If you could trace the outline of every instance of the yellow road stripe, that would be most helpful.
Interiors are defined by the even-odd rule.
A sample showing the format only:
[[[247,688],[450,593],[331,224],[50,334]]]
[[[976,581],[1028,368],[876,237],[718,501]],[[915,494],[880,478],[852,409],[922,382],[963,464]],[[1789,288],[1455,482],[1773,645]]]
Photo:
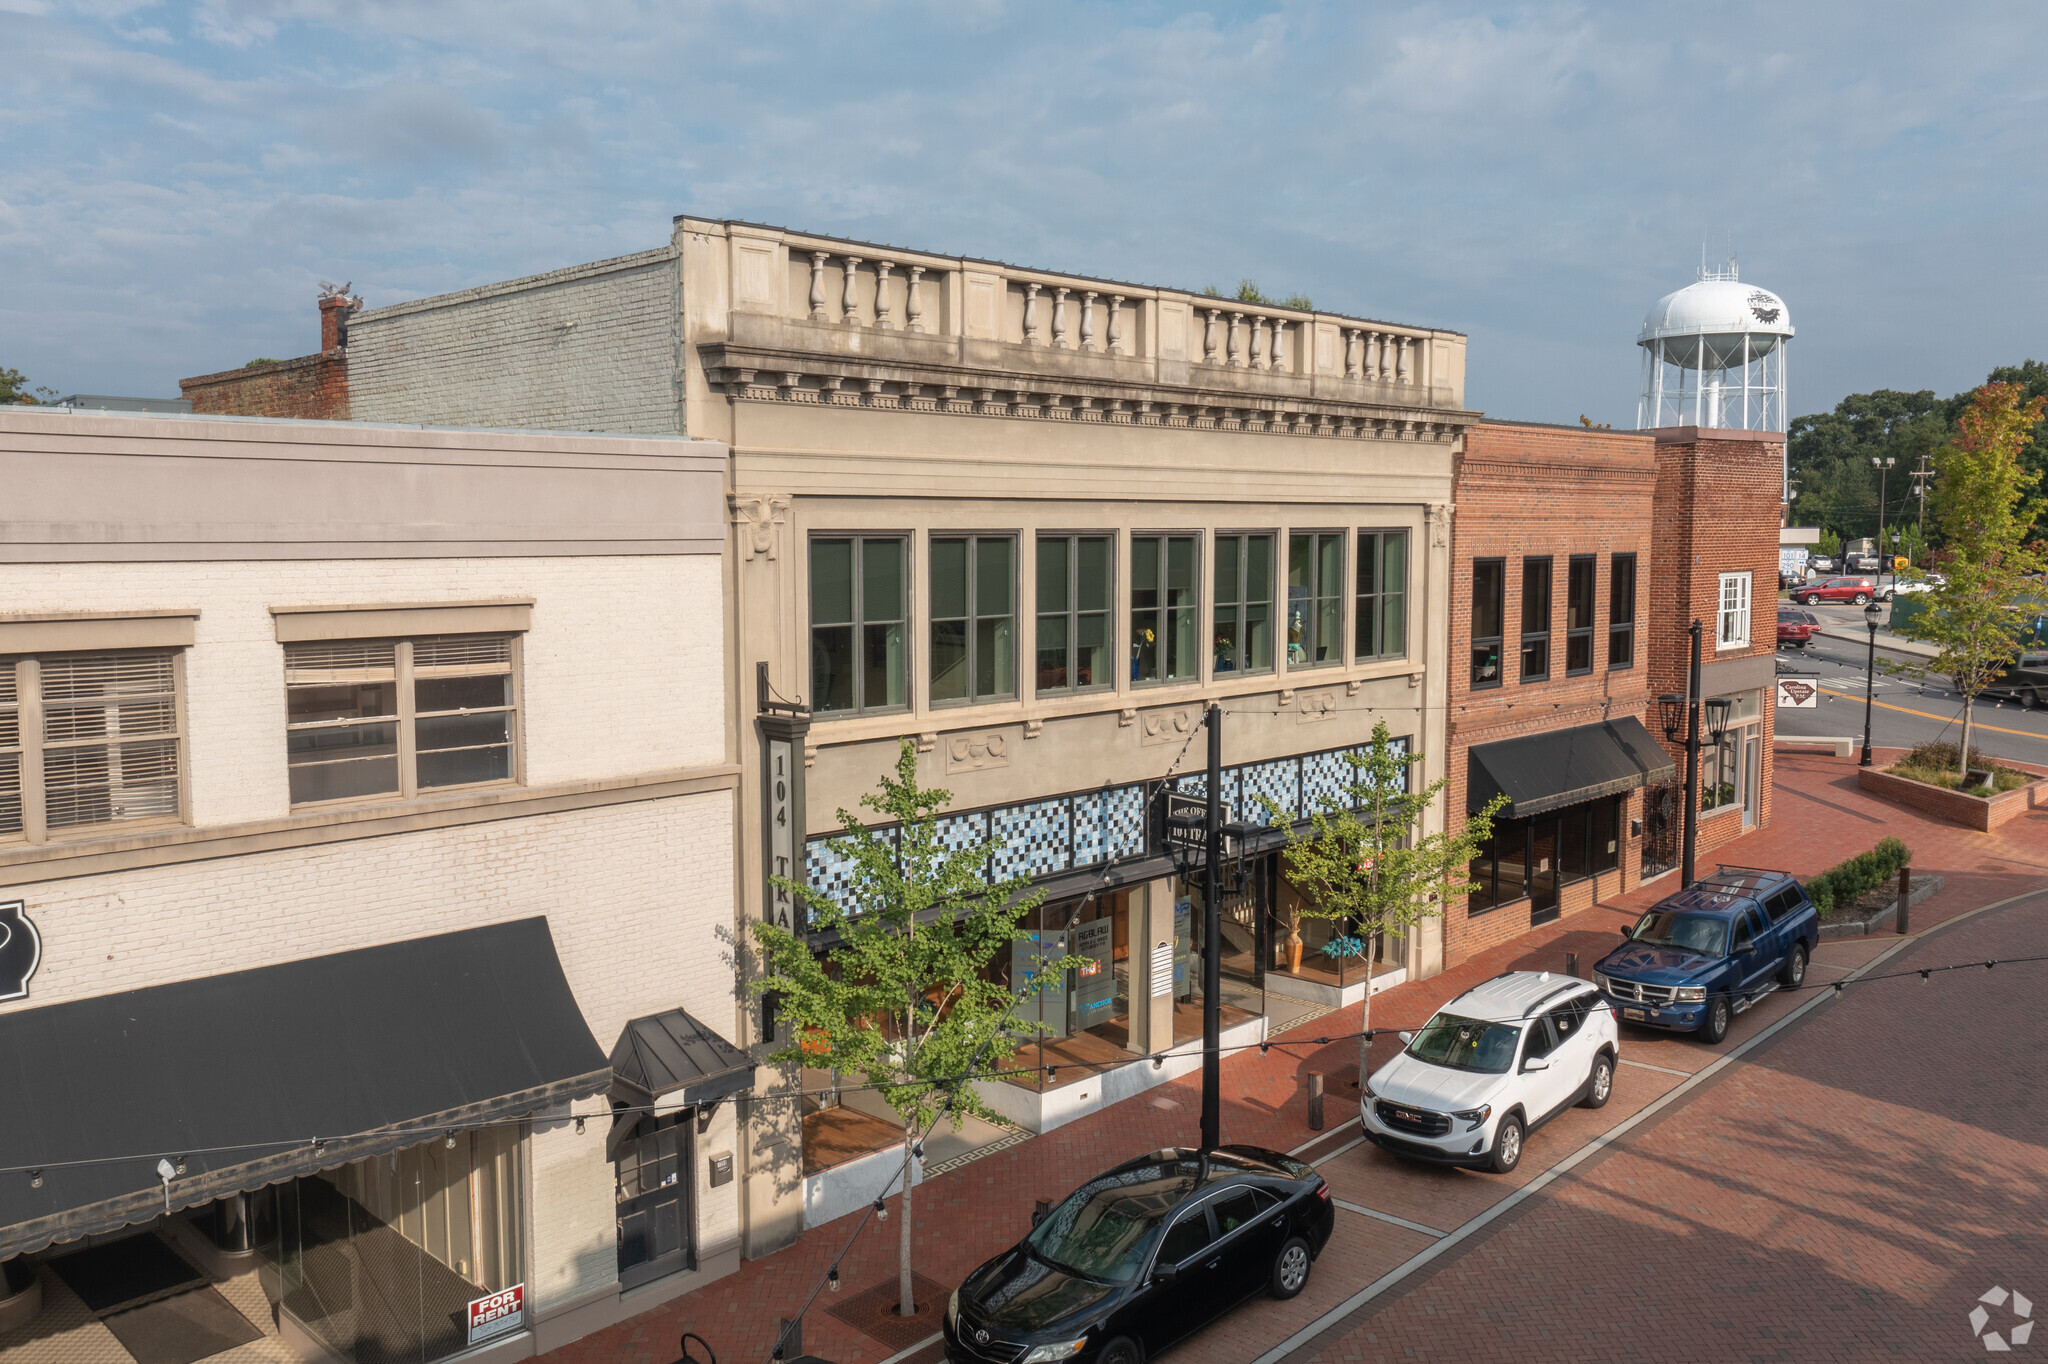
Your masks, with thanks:
[[[1917,710],[1888,703],[1871,701],[1871,704],[1878,708],[1888,709],[1952,724],[1960,724],[1960,716],[1946,716]],[[1986,730],[2036,739],[2048,738],[2039,733],[1989,725],[1976,719],[1972,725],[1973,730]],[[1825,688],[1817,688],[1825,695],[1856,701],[1864,700],[1848,693],[1844,693]]]

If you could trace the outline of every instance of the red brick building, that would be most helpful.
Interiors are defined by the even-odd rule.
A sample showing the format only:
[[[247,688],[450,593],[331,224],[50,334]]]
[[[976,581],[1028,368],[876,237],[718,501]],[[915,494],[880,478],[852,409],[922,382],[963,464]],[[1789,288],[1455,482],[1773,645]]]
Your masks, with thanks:
[[[1676,868],[1682,817],[1683,743],[1664,742],[1657,697],[1685,690],[1689,623],[1697,617],[1704,627],[1702,695],[1732,697],[1730,733],[1702,754],[1700,864],[1711,849],[1768,819],[1779,443],[1753,432],[1697,431],[1616,432],[1488,421],[1470,430],[1458,468],[1453,519],[1447,808],[1461,815],[1504,793],[1510,801],[1471,872],[1478,889],[1446,916],[1446,966]]]
[[[350,416],[346,343],[346,317],[359,306],[359,301],[340,294],[319,300],[322,334],[320,351],[314,354],[179,380],[182,396],[191,402],[193,412],[204,414],[346,421]]]

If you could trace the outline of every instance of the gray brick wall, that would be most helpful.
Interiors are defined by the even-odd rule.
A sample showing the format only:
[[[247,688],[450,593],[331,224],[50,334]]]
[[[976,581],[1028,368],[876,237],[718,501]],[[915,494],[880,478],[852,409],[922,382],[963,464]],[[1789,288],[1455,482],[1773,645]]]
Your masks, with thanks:
[[[675,253],[665,248],[363,312],[350,322],[348,344],[351,415],[356,420],[675,435],[683,430],[680,394],[674,382],[679,340],[680,298]]]

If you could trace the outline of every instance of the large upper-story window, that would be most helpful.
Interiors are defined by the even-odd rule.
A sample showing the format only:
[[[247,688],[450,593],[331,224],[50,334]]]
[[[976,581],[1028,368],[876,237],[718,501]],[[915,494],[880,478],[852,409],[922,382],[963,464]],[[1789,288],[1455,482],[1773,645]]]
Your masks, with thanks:
[[[1633,638],[1636,604],[1636,554],[1613,554],[1610,564],[1610,595],[1608,665],[1609,669],[1626,669],[1633,665]]]
[[[1198,539],[1191,535],[1132,536],[1131,593],[1132,622],[1130,643],[1132,682],[1195,681],[1200,677]]]
[[[1471,684],[1475,689],[1501,686],[1503,681],[1504,611],[1505,560],[1498,558],[1475,560],[1473,568],[1473,594],[1471,614]]]
[[[1400,658],[1406,656],[1406,634],[1407,534],[1403,530],[1360,532],[1357,543],[1354,654],[1358,661]]]
[[[1341,611],[1343,535],[1331,533],[1290,534],[1287,588],[1288,600],[1288,663],[1290,668],[1311,667],[1342,661]]]
[[[1273,569],[1274,535],[1221,535],[1215,542],[1214,593],[1215,611],[1214,670],[1217,675],[1266,673],[1273,671]]]
[[[1014,538],[1006,536],[934,537],[930,542],[930,698],[935,705],[1016,697],[1016,575]]]
[[[906,541],[899,537],[816,538],[810,542],[811,672],[812,708],[820,714],[898,709],[908,705],[908,685]]]
[[[1114,594],[1113,539],[1108,536],[1040,536],[1037,541],[1036,691],[1040,694],[1084,691],[1114,687],[1112,609]]]
[[[52,833],[122,822],[174,818],[180,814],[181,731],[176,652],[132,650],[96,653],[57,653],[0,660],[0,838],[42,842]]]
[[[1576,675],[1591,672],[1593,668],[1593,645],[1596,557],[1592,555],[1573,555],[1568,562],[1566,633],[1566,675]]]
[[[1746,646],[1750,643],[1751,589],[1751,574],[1747,572],[1720,573],[1717,647],[1723,649]]]
[[[512,637],[502,635],[447,635],[408,640],[342,640],[286,644],[287,760],[292,804],[389,797],[409,798],[430,790],[512,781],[516,766],[516,700]]]
[[[1520,680],[1525,683],[1547,679],[1550,674],[1550,648],[1552,581],[1552,559],[1548,556],[1530,556],[1522,560],[1521,643],[1521,665]]]

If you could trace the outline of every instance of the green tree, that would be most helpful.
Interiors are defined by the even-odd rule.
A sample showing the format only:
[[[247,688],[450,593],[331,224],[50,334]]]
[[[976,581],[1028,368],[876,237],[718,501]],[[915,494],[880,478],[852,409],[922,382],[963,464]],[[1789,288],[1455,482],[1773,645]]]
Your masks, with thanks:
[[[2020,459],[2048,402],[2042,395],[2023,400],[2019,384],[1991,383],[1978,388],[1969,407],[1958,416],[1959,438],[1935,453],[1930,509],[1944,539],[1943,583],[1932,587],[1925,607],[1899,628],[1904,634],[1939,646],[1933,668],[1949,676],[1964,699],[1963,728],[1958,753],[1959,771],[1967,764],[1975,701],[2015,654],[2028,626],[2031,610],[2021,602],[2038,589],[2026,577],[2043,571],[2044,558],[2031,532],[2043,504],[2028,494],[2041,478]]]
[[[1839,560],[1842,550],[1842,537],[1836,532],[1830,529],[1822,529],[1815,546],[1815,552],[1823,556]]]
[[[1424,817],[1448,783],[1441,778],[1422,791],[1409,791],[1408,768],[1425,761],[1422,754],[1396,750],[1384,720],[1377,723],[1365,752],[1343,754],[1352,769],[1351,779],[1310,813],[1311,830],[1297,834],[1286,812],[1266,800],[1269,821],[1290,830],[1283,855],[1287,873],[1306,901],[1303,916],[1330,921],[1348,920],[1358,949],[1369,956],[1370,944],[1385,935],[1402,933],[1430,918],[1441,916],[1450,901],[1473,890],[1467,871],[1480,846],[1491,837],[1493,819],[1507,801],[1500,795],[1482,811],[1470,816],[1458,832],[1421,833]],[[1358,1048],[1360,1087],[1368,1076],[1371,992],[1369,973]]]
[[[1019,924],[1043,899],[1023,877],[991,883],[986,874],[999,840],[952,848],[941,838],[939,811],[952,800],[949,792],[919,785],[915,745],[905,738],[895,768],[860,803],[885,821],[880,833],[847,809],[836,812],[852,851],[849,886],[843,900],[777,877],[777,885],[804,900],[813,932],[837,931],[839,944],[818,955],[803,937],[763,920],[751,925],[767,974],[749,988],[774,994],[795,1026],[793,1041],[770,1059],[862,1076],[902,1122],[903,1167],[899,1259],[900,1311],[912,1311],[912,1163],[916,1148],[937,1123],[970,1115],[996,1117],[963,1075],[997,1066],[1018,1049],[1017,1023],[1009,1017],[1017,997],[989,969],[1020,935]],[[1063,971],[1081,964],[1073,957],[1043,963],[1029,994],[1047,970]]]
[[[1787,435],[1787,456],[1792,476],[1798,480],[1797,521],[1832,531],[1847,539],[1878,536],[1882,519],[1896,514],[1910,495],[1911,481],[1900,474],[1949,438],[1948,405],[1928,390],[1909,393],[1889,389],[1845,397],[1831,413],[1802,416],[1792,420]],[[1882,488],[1871,459],[1895,459],[1889,485]],[[1883,518],[1877,505],[1881,489],[1886,494]]]
[[[33,405],[51,403],[57,396],[56,390],[43,386],[31,386],[26,378],[20,371],[9,368],[0,368],[0,405]]]

